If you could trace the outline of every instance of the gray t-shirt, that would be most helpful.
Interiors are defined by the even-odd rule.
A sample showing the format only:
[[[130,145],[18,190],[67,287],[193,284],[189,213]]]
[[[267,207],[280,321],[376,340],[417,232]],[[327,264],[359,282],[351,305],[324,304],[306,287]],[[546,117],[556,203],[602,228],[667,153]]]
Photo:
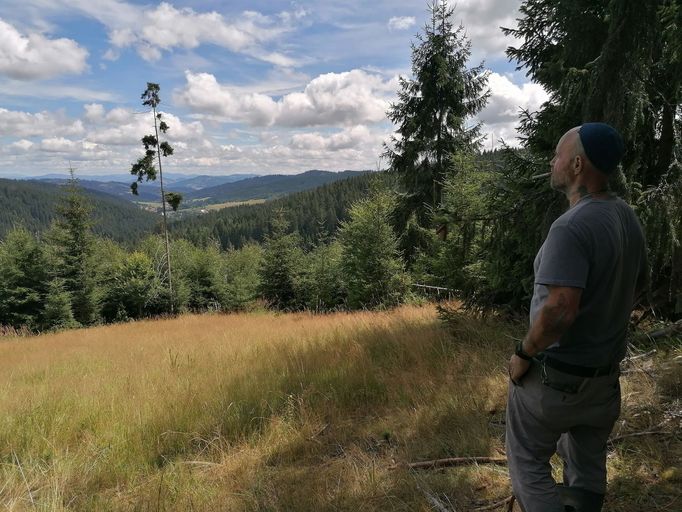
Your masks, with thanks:
[[[571,364],[592,367],[597,367],[619,362],[626,354],[626,332],[636,292],[636,285],[648,271],[644,235],[635,213],[623,200],[615,196],[604,199],[597,199],[587,196],[562,215],[552,224],[549,233],[534,262],[535,280],[530,319],[532,325],[548,294],[547,285],[577,287],[583,289],[579,310],[575,322],[564,335],[544,352],[552,357]]]

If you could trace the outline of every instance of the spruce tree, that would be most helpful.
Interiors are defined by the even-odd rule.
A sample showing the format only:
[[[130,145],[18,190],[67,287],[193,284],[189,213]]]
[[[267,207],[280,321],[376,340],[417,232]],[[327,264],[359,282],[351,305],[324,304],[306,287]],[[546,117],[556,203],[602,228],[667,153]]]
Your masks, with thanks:
[[[224,281],[226,301],[225,308],[231,311],[244,310],[257,298],[260,285],[260,272],[263,250],[260,245],[252,243],[244,246],[237,250],[231,250],[223,254],[221,269]]]
[[[398,247],[398,240],[391,223],[391,214],[395,206],[393,196],[385,191],[377,191],[371,197],[357,202],[351,207],[349,220],[342,223],[339,235],[341,247],[341,263],[348,296],[348,306],[353,309],[385,307],[397,305],[402,301],[408,287],[408,280]]]
[[[226,305],[225,286],[221,273],[222,258],[217,243],[212,243],[203,248],[196,247],[186,240],[176,240],[173,246],[173,258],[175,265],[176,283],[184,282],[188,289],[188,298],[187,307],[193,311],[220,310]]]
[[[481,65],[469,69],[470,45],[463,26],[455,28],[453,24],[454,10],[444,1],[430,4],[431,24],[425,26],[423,35],[418,35],[418,44],[412,44],[412,78],[401,77],[397,103],[390,106],[388,118],[398,125],[397,136],[393,136],[384,153],[391,170],[400,176],[405,194],[401,200],[401,230],[413,212],[420,226],[430,226],[433,214],[441,205],[443,184],[447,175],[457,170],[452,167],[452,155],[458,152],[469,152],[478,148],[480,139],[480,124],[470,124],[472,119],[486,104],[489,94],[486,88],[488,74]]]
[[[50,239],[55,258],[55,277],[63,279],[63,287],[70,297],[74,319],[81,324],[88,325],[97,320],[98,310],[96,294],[96,285],[92,258],[94,239],[92,233],[92,207],[79,185],[72,168],[70,170],[70,178],[56,207],[57,218],[49,234]]]
[[[347,296],[343,268],[341,264],[342,252],[341,243],[337,240],[330,241],[321,240],[315,248],[306,254],[305,263],[302,270],[301,283],[300,289],[305,308],[317,312],[338,309],[344,305]]]
[[[65,289],[64,284],[64,280],[60,278],[50,280],[47,294],[45,301],[42,322],[43,329],[64,329],[73,328],[78,326],[78,322],[74,319],[71,300],[69,293]]]
[[[0,325],[8,325],[16,328],[25,327],[32,329],[39,329],[43,327],[42,313],[48,291],[49,283],[48,266],[44,251],[34,236],[24,229],[18,228],[9,232],[0,246]]]
[[[289,310],[299,308],[298,294],[299,278],[303,256],[300,234],[289,232],[289,224],[285,217],[285,213],[280,209],[272,221],[272,229],[270,234],[266,236],[263,246],[263,252],[259,274],[260,278],[259,290],[264,299],[270,303],[274,308]]]

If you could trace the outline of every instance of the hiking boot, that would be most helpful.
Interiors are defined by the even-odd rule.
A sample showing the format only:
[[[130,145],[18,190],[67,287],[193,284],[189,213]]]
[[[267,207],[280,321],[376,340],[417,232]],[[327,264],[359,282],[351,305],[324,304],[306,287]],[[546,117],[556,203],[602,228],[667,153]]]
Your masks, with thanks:
[[[559,484],[557,486],[564,504],[566,512],[601,512],[605,495],[575,487],[564,486]]]

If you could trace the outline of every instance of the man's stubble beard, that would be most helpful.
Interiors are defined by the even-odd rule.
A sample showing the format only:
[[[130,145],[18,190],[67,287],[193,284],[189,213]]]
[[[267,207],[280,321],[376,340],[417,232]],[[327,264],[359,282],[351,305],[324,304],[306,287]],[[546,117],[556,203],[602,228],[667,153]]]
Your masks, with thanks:
[[[553,172],[550,178],[550,187],[554,190],[560,192],[564,192],[566,188],[565,184],[558,183],[555,179]]]

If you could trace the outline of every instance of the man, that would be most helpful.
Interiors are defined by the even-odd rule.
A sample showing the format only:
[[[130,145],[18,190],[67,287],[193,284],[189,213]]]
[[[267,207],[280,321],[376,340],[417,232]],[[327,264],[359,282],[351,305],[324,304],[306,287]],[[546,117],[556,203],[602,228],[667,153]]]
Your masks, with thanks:
[[[640,224],[631,208],[608,190],[608,178],[616,170],[625,149],[621,137],[611,126],[603,123],[589,123],[569,130],[558,142],[551,164],[551,186],[566,195],[571,207],[554,222],[534,262],[535,277],[529,331],[509,361],[510,382],[507,413],[506,448],[514,494],[525,512],[601,511],[606,487],[606,443],[620,410],[619,364],[626,352],[626,331],[635,297],[645,288],[648,273],[644,238]],[[550,457],[556,452],[564,459],[563,486],[557,486],[551,475]]]

